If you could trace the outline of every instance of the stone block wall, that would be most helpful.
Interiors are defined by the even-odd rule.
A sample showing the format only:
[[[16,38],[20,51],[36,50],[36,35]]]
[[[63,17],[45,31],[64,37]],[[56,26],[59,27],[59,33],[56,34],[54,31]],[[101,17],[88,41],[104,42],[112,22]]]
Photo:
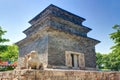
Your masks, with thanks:
[[[56,6],[52,5],[49,6],[39,14],[36,16],[31,20],[28,22],[32,25],[24,31],[22,31],[26,34],[26,38],[16,43],[17,44],[19,48],[18,67],[22,67],[25,62],[23,57],[27,54],[33,50],[37,51],[42,62],[51,66],[66,66],[65,63],[65,51],[69,51],[76,52],[84,54],[85,60],[85,67],[92,68],[96,68],[96,64],[95,49],[95,45],[100,42],[87,36],[87,34],[91,29],[83,25],[82,24],[83,21],[85,21],[85,19],[76,15],[73,14]],[[77,58],[72,57],[74,64],[77,60],[77,59]],[[76,60],[74,60],[75,58]]]
[[[65,60],[65,51],[69,51],[81,53],[85,55],[85,67],[96,68],[96,61],[95,63],[96,59],[95,49],[94,45],[95,45],[94,41],[90,40],[92,39],[82,37],[78,36],[80,37],[67,33],[63,32],[64,31],[56,30],[51,28],[48,33],[48,64],[53,65],[60,66],[62,66],[60,65],[65,66],[66,63],[65,62],[66,58]]]
[[[94,71],[90,71],[74,70],[16,70],[18,71],[13,70],[15,71],[0,72],[0,80],[120,80],[120,72],[104,72]]]
[[[49,37],[45,36],[34,40],[31,42],[30,43],[28,39],[28,43],[27,43],[23,45],[19,48],[19,56],[18,63],[18,67],[24,67],[25,63],[24,62],[24,58],[25,54],[27,54],[32,51],[34,50],[38,52],[39,53],[40,61],[43,63],[47,64],[47,61],[48,57],[47,59],[48,51],[48,38]]]

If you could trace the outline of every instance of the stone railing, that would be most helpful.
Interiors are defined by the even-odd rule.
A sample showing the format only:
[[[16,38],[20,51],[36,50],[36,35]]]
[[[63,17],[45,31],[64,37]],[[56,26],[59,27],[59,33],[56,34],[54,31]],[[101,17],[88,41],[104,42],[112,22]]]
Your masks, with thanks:
[[[54,70],[16,70],[12,71],[0,72],[0,80],[120,80],[120,72],[104,72],[92,71],[76,70],[56,70],[52,69]]]

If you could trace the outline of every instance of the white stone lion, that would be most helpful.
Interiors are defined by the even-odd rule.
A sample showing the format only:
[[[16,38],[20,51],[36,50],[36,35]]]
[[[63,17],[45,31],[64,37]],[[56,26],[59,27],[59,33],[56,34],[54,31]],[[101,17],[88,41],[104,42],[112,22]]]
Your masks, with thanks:
[[[40,61],[38,53],[35,51],[31,51],[31,52],[26,55],[25,54],[25,59],[26,65],[25,65],[27,69],[43,69],[43,63],[40,62],[42,61]]]

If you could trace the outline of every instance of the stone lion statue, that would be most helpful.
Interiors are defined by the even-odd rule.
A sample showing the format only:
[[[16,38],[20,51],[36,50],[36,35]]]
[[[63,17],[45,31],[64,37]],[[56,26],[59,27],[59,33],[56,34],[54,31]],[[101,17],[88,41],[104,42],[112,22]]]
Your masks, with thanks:
[[[25,56],[25,64],[27,65],[25,65],[27,69],[43,69],[43,63],[40,62],[39,56],[37,52],[36,51],[32,51],[26,55]]]

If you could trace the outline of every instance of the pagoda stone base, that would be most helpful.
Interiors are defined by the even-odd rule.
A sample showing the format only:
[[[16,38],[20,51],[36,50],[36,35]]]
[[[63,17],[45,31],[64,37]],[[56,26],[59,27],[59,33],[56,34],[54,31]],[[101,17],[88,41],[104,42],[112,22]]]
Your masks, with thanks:
[[[54,69],[51,69],[47,70],[18,70],[10,71],[0,72],[0,80],[120,80],[120,72],[106,72],[92,71],[76,70],[62,70]]]

